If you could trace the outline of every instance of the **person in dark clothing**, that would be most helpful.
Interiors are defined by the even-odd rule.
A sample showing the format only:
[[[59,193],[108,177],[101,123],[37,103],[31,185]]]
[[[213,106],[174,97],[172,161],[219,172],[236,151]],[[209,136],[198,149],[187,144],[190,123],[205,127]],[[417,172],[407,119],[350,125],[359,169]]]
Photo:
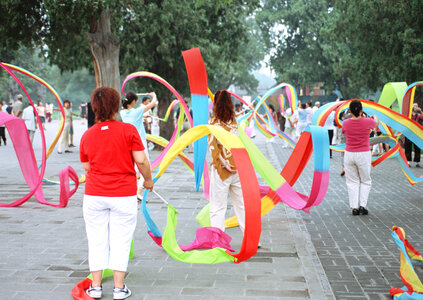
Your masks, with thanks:
[[[87,105],[87,124],[88,128],[92,127],[95,123],[95,115],[92,109],[91,103],[90,101]]]
[[[409,166],[410,166],[411,161],[413,161],[412,156],[412,151],[414,147],[414,161],[416,164],[416,168],[420,167],[420,163],[421,149],[415,144],[405,137],[404,145],[405,149],[405,155],[406,155]],[[423,125],[423,116],[417,111],[419,111],[417,107],[413,107],[413,111],[412,114],[411,119],[422,125]]]

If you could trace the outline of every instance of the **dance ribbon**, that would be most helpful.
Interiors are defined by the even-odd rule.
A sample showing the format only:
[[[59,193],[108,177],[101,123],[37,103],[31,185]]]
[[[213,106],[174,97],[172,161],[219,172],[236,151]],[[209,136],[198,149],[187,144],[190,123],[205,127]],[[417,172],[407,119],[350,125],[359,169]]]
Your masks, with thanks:
[[[173,86],[169,84],[166,80],[159,76],[153,73],[147,72],[136,72],[127,76],[123,82],[121,90],[124,95],[127,95],[124,91],[126,83],[130,80],[136,78],[141,77],[145,77],[150,78],[160,83],[170,90],[177,99],[177,104],[181,104],[180,118],[183,112],[185,113],[192,128],[193,125],[193,121],[188,108],[184,100],[180,94],[176,90]],[[174,142],[177,138],[181,129],[181,126],[177,126],[174,131],[168,145],[160,154],[151,164],[153,168],[157,167],[160,162],[170,147]],[[172,110],[175,107],[176,103],[171,103]],[[169,114],[171,109],[168,109]]]
[[[255,169],[261,176],[268,185],[260,188],[262,192],[261,205],[261,215],[263,216],[276,206],[277,203],[282,202],[294,209],[298,210],[302,210],[309,214],[310,208],[321,203],[327,191],[329,183],[329,167],[330,163],[329,154],[329,142],[327,130],[324,128],[316,126],[307,126],[304,132],[301,136],[289,159],[280,173],[278,173],[266,158],[246,135],[241,129],[239,132],[240,137],[248,152]],[[313,151],[314,157],[314,170],[312,186],[309,196],[303,194],[295,191],[292,187],[295,183],[303,171]],[[235,216],[225,220],[225,228],[239,226]]]
[[[400,273],[401,279],[404,284],[403,288],[390,288],[390,294],[394,300],[423,300],[423,285],[415,271],[413,267],[412,261],[416,262],[423,265],[423,259],[420,253],[415,249],[412,246],[406,238],[405,240],[405,232],[401,227],[393,226],[391,234],[395,242],[401,251],[400,262]]]
[[[411,118],[412,113],[412,109],[414,101],[416,87],[421,86],[423,86],[423,81],[418,81],[420,82],[416,82],[409,85],[406,90],[402,100],[402,106],[401,111],[403,115],[409,118]]]
[[[392,106],[392,110],[393,109],[398,112],[401,112],[403,97],[407,89],[407,85],[406,82],[390,82],[385,84],[383,88],[380,96],[378,102],[379,104],[389,108]],[[396,99],[398,103],[398,106],[393,106],[393,105]]]
[[[12,207],[21,205],[29,199],[32,195],[42,204],[49,205],[55,207],[65,207],[69,199],[76,191],[80,183],[76,182],[74,190],[69,190],[69,178],[78,180],[76,173],[71,167],[65,168],[59,177],[62,179],[61,185],[60,200],[59,204],[54,204],[46,201],[43,195],[41,183],[44,175],[46,164],[46,144],[45,137],[40,118],[34,106],[33,102],[25,88],[21,82],[12,71],[8,64],[4,64],[0,62],[0,67],[7,71],[12,78],[18,83],[27,97],[34,111],[41,134],[42,146],[42,162],[39,174],[35,156],[24,121],[11,115],[1,112],[0,117],[0,126],[5,125],[10,135],[25,180],[31,191],[24,197],[12,203],[0,203],[0,207]]]
[[[342,101],[329,103],[319,108],[313,116],[312,120],[313,124],[323,126],[323,125],[331,111],[336,110],[336,118],[338,118],[338,112],[344,111],[348,108],[351,101],[358,100],[362,103],[363,111],[367,113],[367,115],[376,115],[380,122],[379,127],[388,134],[383,136],[386,137],[392,148],[380,158],[373,160],[372,165],[374,166],[380,163],[384,160],[391,157],[396,157],[405,176],[412,185],[419,182],[423,182],[423,176],[419,177],[415,176],[408,165],[407,159],[404,152],[397,139],[399,137],[392,131],[400,132],[420,148],[423,148],[423,126],[410,118],[391,109],[374,102],[360,99],[352,99],[347,101]],[[330,148],[337,151],[344,151],[345,144],[341,145],[333,146]],[[377,143],[378,140],[374,138],[375,139],[371,139],[371,144]],[[342,124],[338,119],[337,123],[342,128]]]
[[[199,48],[194,48],[181,52],[185,63],[191,94],[191,100],[193,112],[193,126],[208,124],[208,113],[209,109],[208,98],[208,85],[206,68]],[[198,192],[204,168],[207,171],[207,164],[205,160],[207,151],[207,137],[204,137],[194,142],[194,158],[195,178],[196,188]]]
[[[199,252],[195,250],[189,251],[184,251],[177,245],[175,237],[176,215],[174,208],[168,208],[168,220],[161,244],[162,246],[175,260],[192,263],[214,263],[231,260],[238,263],[248,259],[256,253],[261,230],[260,205],[260,190],[253,166],[246,150],[239,137],[230,133],[219,127],[210,125],[199,125],[189,130],[185,133],[177,140],[166,154],[159,166],[159,170],[154,180],[157,181],[173,160],[188,145],[200,138],[209,134],[213,134],[225,148],[230,150],[233,156],[240,177],[245,209],[245,228],[243,242],[239,253],[232,253],[220,247],[225,244],[225,235],[221,234],[213,235],[218,239],[214,241],[210,241],[208,247],[213,247],[213,249]],[[147,223],[150,236],[154,236],[156,242],[160,242],[160,232],[152,220],[150,215],[147,209],[142,211]],[[205,240],[201,235],[203,231],[198,231],[196,240]],[[146,198],[144,195],[142,205],[142,209]]]

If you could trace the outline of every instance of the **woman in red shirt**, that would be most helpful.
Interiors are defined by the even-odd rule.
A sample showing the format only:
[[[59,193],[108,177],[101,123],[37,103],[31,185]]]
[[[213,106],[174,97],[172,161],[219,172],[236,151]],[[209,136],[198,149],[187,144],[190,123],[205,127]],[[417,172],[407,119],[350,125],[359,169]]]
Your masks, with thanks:
[[[86,179],[83,206],[83,211],[89,247],[89,264],[93,279],[91,286],[86,292],[93,298],[102,298],[102,271],[107,268],[114,270],[114,299],[124,299],[130,296],[131,292],[124,283],[124,278],[127,268],[130,249],[137,218],[137,182],[136,173],[133,166],[135,162],[144,178],[144,188],[153,190],[153,183],[148,160],[144,152],[144,146],[136,129],[133,125],[114,120],[120,106],[120,97],[117,91],[109,87],[102,87],[93,91],[91,98],[91,104],[95,116],[96,124],[86,131],[81,139],[80,148],[80,159],[86,172]]]
[[[378,126],[378,118],[374,115],[369,118],[363,117],[362,104],[357,100],[353,100],[350,104],[350,110],[352,117],[343,121],[342,133],[346,135],[346,145],[344,159],[344,165],[346,177],[346,181],[349,197],[349,202],[353,215],[367,215],[368,211],[366,208],[371,185],[371,179],[370,175],[371,165],[371,155],[369,137],[370,131]]]

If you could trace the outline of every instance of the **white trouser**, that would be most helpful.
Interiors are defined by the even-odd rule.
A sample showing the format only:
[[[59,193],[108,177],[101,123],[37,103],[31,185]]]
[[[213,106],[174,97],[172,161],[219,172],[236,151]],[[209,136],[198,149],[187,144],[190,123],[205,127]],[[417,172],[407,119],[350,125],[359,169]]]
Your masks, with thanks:
[[[216,227],[225,232],[225,219],[227,207],[227,197],[229,192],[238,222],[242,231],[244,232],[245,224],[245,212],[241,186],[238,173],[232,175],[224,181],[221,180],[216,170],[212,165],[211,169],[210,180],[210,218],[212,227]]]
[[[60,138],[58,145],[58,152],[62,152],[64,150],[62,149],[69,150],[69,141],[70,123],[65,122],[61,137]]]
[[[144,180],[143,176],[140,173],[138,168],[136,164],[135,165],[135,169],[138,175],[139,173],[140,175],[140,177],[138,181],[138,189],[139,189],[143,188]],[[142,143],[143,143],[145,149],[144,150],[145,155],[146,155],[148,160],[150,161],[149,155],[148,144],[147,146],[147,141],[146,139],[142,139]]]
[[[35,131],[33,130],[27,130],[28,132],[29,138],[32,145],[33,143],[33,142]]]
[[[131,244],[137,221],[137,200],[136,196],[120,197],[108,197],[84,195],[83,208],[83,214],[86,225],[89,253],[89,263],[90,271],[96,271],[103,270],[107,268],[114,270],[126,272],[128,263]]]
[[[360,206],[366,207],[369,194],[371,186],[371,179],[370,175],[371,169],[371,151],[359,152],[351,152],[345,151],[344,158],[344,166],[350,206],[352,209],[357,208]]]
[[[285,129],[285,133],[293,140],[297,139],[296,138],[296,128],[290,127],[286,127]]]

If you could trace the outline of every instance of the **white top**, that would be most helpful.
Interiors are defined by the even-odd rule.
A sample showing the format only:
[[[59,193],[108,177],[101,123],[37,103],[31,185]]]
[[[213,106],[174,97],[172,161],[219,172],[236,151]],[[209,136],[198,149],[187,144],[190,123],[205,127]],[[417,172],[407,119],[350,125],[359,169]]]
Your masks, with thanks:
[[[298,114],[297,109],[291,117],[290,120],[294,123],[298,118]],[[291,126],[288,117],[285,123],[285,128],[291,128]],[[288,114],[291,112],[291,108],[288,108],[286,111],[287,115]],[[294,129],[295,127],[295,123],[293,127]]]
[[[335,127],[334,128],[334,123],[335,111],[332,111],[329,115],[324,125],[324,129],[325,128],[329,130],[333,130]]]
[[[33,106],[27,106],[23,111],[22,119],[23,119],[27,128],[27,130],[30,130],[35,131],[35,120],[34,111],[32,107]]]
[[[313,111],[311,107],[307,107],[309,108],[306,108],[307,114],[307,124],[311,125],[312,123],[312,119]]]

